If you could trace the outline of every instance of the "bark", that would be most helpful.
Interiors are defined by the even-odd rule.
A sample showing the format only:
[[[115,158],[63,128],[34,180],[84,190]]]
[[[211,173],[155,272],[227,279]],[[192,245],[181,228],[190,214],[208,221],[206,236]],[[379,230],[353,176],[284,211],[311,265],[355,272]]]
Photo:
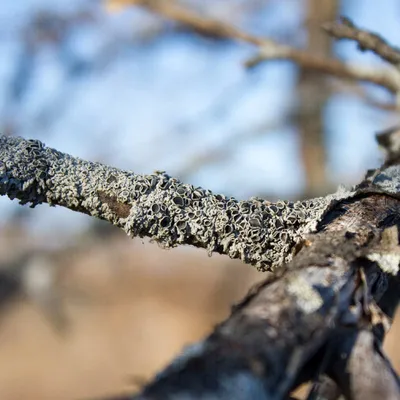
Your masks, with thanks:
[[[387,148],[388,158],[382,167],[368,172],[364,180],[351,190],[341,189],[332,195],[295,203],[282,201],[273,203],[260,199],[239,201],[182,183],[164,173],[142,175],[78,159],[45,146],[40,141],[0,137],[0,194],[19,199],[21,203],[59,205],[106,220],[123,229],[130,235],[146,236],[166,247],[188,244],[241,259],[264,270],[276,268],[276,273],[251,291],[243,301],[232,309],[230,317],[219,325],[206,339],[188,348],[137,395],[125,398],[141,400],[172,399],[287,399],[292,390],[304,382],[321,382],[308,398],[320,395],[335,399],[339,393],[349,399],[400,399],[400,381],[382,351],[381,344],[390,325],[399,300],[400,144],[398,131],[387,131],[378,141]],[[305,67],[338,76],[375,82],[397,93],[399,87],[398,70],[393,74],[374,70],[371,74],[336,61],[310,55],[242,32],[227,25],[201,18],[176,5],[169,7],[159,0],[143,1],[133,1],[170,18],[196,27],[201,31],[241,40],[260,47],[260,54],[248,63],[252,65],[268,59],[290,59]],[[329,26],[335,36],[355,40],[364,49],[369,49],[395,65],[399,52],[376,35],[357,29],[349,20],[343,20],[345,27]]]
[[[399,398],[399,387],[397,378],[379,349],[379,342],[374,332],[383,329],[386,317],[379,312],[378,305],[386,305],[393,311],[397,304],[397,299],[388,305],[383,300],[388,289],[388,277],[379,264],[370,260],[372,254],[383,251],[387,255],[392,251],[396,253],[393,272],[397,273],[399,256],[398,251],[397,227],[399,223],[400,202],[396,199],[382,195],[372,195],[344,202],[329,213],[319,227],[319,232],[310,237],[309,242],[280,275],[266,281],[233,310],[232,315],[224,322],[205,340],[189,349],[151,383],[135,399],[284,399],[301,383],[312,380],[325,373],[333,378],[348,399],[375,398],[390,399]],[[382,237],[389,226],[395,226],[395,239],[390,250],[386,249],[387,243]],[[399,289],[396,280],[395,293]],[[336,359],[340,360],[339,366],[335,364]]]
[[[310,235],[302,249],[286,267],[251,291],[247,297],[233,309],[231,316],[216,328],[209,337],[187,349],[136,396],[126,397],[132,399],[285,399],[302,382],[318,380],[324,373],[335,382],[340,393],[348,399],[400,399],[399,380],[382,351],[381,344],[398,304],[399,290],[398,274],[400,257],[399,244],[400,205],[398,197],[400,170],[393,153],[394,145],[389,153],[391,160],[380,169],[368,173],[366,178],[356,189],[359,195],[336,203],[318,224],[316,232]],[[328,398],[336,398],[338,393],[334,389]]]
[[[290,260],[308,233],[314,230],[319,220],[336,200],[353,195],[350,191],[342,190],[331,196],[299,202],[280,201],[275,203],[253,198],[248,201],[240,201],[220,195],[215,195],[211,191],[185,184],[161,172],[148,175],[142,175],[79,159],[44,146],[40,141],[0,136],[0,194],[19,199],[21,204],[30,203],[32,207],[42,203],[47,203],[52,206],[62,206],[106,220],[123,229],[131,236],[149,237],[165,248],[170,248],[182,244],[188,244],[207,249],[209,253],[217,252],[256,266],[262,270],[272,269]]]
[[[400,256],[398,241],[398,227],[400,223],[400,173],[397,130],[385,134],[379,141],[388,147],[388,161],[380,168],[369,172],[364,180],[351,191],[342,190],[324,198],[295,203],[279,202],[274,204],[255,199],[247,202],[240,202],[183,184],[161,173],[145,176],[78,159],[48,148],[38,141],[1,137],[0,142],[0,192],[23,203],[60,205],[105,219],[133,234],[146,235],[167,245],[188,244],[209,248],[210,243],[219,244],[217,250],[230,254],[220,243],[227,235],[226,226],[232,226],[233,239],[245,246],[248,260],[254,260],[254,252],[268,251],[269,247],[259,248],[259,241],[252,241],[252,226],[256,227],[269,246],[280,239],[291,250],[281,247],[280,258],[294,258],[287,264],[282,264],[275,274],[253,290],[240,304],[234,307],[231,316],[217,327],[209,337],[187,349],[134,399],[284,399],[299,384],[327,375],[334,380],[343,394],[349,399],[374,398],[369,392],[387,399],[397,398],[399,393],[398,379],[379,347],[398,302],[398,271]],[[181,233],[179,221],[186,221],[186,231]],[[172,225],[162,226],[163,218],[170,218]],[[290,242],[283,235],[296,235],[297,239]],[[236,221],[236,214],[245,222],[244,226]],[[224,221],[223,230],[217,221]]]

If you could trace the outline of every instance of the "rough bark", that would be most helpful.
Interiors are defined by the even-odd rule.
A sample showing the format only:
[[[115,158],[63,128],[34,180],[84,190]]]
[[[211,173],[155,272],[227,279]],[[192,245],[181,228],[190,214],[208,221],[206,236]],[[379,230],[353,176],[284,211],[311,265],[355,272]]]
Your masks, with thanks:
[[[316,379],[324,372],[333,378],[347,399],[399,398],[399,386],[397,378],[381,351],[377,333],[387,326],[387,316],[381,312],[379,306],[387,306],[393,311],[397,304],[398,281],[395,286],[396,300],[384,305],[384,299],[389,287],[388,281],[391,277],[382,270],[384,263],[373,262],[374,254],[382,253],[393,260],[391,271],[396,275],[399,261],[397,230],[399,222],[400,203],[397,199],[383,195],[370,195],[343,202],[330,212],[320,224],[318,233],[310,236],[308,243],[280,275],[268,280],[249,294],[243,302],[234,308],[231,316],[224,322],[204,341],[190,348],[151,383],[135,399],[285,399],[293,389],[301,383]],[[388,245],[387,234],[395,240]]]
[[[149,237],[167,249],[184,243],[207,249],[209,253],[216,252],[238,258],[263,270],[272,269],[290,260],[307,234],[315,229],[317,223],[336,200],[354,195],[351,191],[341,190],[331,196],[299,202],[280,201],[275,203],[253,198],[248,201],[240,201],[220,195],[215,195],[211,191],[189,185],[160,172],[149,175],[142,175],[79,159],[44,146],[40,141],[18,138],[0,137],[0,194],[19,199],[21,204],[30,203],[32,207],[42,203],[62,206],[106,220],[123,229],[131,236]]]
[[[398,270],[400,255],[398,244],[400,172],[397,135],[395,131],[386,133],[379,141],[388,145],[388,161],[380,169],[369,171],[364,181],[350,191],[342,190],[325,198],[294,203],[280,202],[274,204],[259,200],[241,202],[181,183],[163,173],[144,176],[81,160],[45,147],[41,142],[2,137],[0,141],[0,192],[23,203],[60,205],[108,220],[131,234],[146,235],[168,246],[191,244],[232,255],[246,254],[245,261],[254,261],[263,251],[268,252],[279,241],[284,243],[274,258],[278,262],[295,257],[287,264],[282,264],[275,275],[256,288],[232,311],[232,315],[205,340],[192,346],[146,387],[137,399],[284,399],[299,384],[326,374],[334,380],[348,399],[359,399],[359,393],[380,393],[381,398],[396,398],[398,394],[398,380],[379,347],[398,301]],[[233,253],[220,243],[229,235],[237,246],[239,242],[246,251]],[[367,379],[361,379],[357,372],[360,364]],[[264,241],[254,240],[253,226]],[[164,218],[169,218],[170,225],[163,226]],[[181,229],[180,221],[185,221],[185,229]],[[372,357],[363,357],[368,350]],[[340,354],[349,354],[343,360]]]
[[[329,210],[294,259],[274,276],[253,289],[245,299],[233,309],[231,316],[216,328],[208,338],[184,351],[182,355],[145,387],[140,395],[126,398],[141,399],[285,399],[300,383],[318,380],[324,373],[333,379],[342,395],[349,399],[400,399],[399,380],[382,351],[381,344],[398,304],[399,290],[398,274],[400,257],[399,242],[400,209],[399,192],[400,168],[396,163],[400,159],[394,153],[396,137],[388,138],[389,132],[380,142],[390,143],[388,153],[390,160],[382,168],[368,172],[366,179],[354,190],[359,193],[352,198],[340,201]]]
[[[282,201],[271,203],[261,199],[239,201],[182,183],[164,173],[140,175],[99,164],[81,160],[46,147],[40,141],[0,137],[0,194],[19,199],[21,203],[58,205],[104,219],[125,230],[129,235],[147,236],[167,248],[182,244],[188,244],[241,259],[264,270],[280,267],[275,274],[253,289],[242,302],[233,308],[230,317],[219,325],[206,339],[189,347],[137,395],[125,398],[141,400],[174,399],[287,399],[292,390],[305,381],[319,382],[308,397],[337,398],[339,393],[349,399],[400,399],[400,381],[382,351],[381,345],[399,300],[400,144],[397,131],[385,133],[378,141],[388,149],[388,159],[381,168],[368,172],[365,179],[352,190],[342,189],[332,195],[295,203]],[[398,94],[399,71],[368,74],[336,61],[317,57],[249,35],[221,23],[198,17],[177,6],[168,7],[160,0],[132,1],[205,32],[218,32],[222,36],[243,40],[259,47],[261,53],[249,63],[255,64],[268,59],[290,59],[305,67],[335,75],[375,82]],[[363,49],[370,49],[397,67],[399,52],[376,35],[358,29],[347,19],[339,26],[327,27],[335,37],[355,39]]]

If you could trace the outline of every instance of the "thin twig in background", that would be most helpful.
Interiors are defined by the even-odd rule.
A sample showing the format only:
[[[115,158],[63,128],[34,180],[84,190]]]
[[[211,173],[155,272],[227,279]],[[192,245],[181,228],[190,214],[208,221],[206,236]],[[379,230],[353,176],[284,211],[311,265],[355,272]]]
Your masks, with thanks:
[[[111,0],[112,3],[127,5],[137,5],[164,17],[188,26],[194,30],[208,35],[243,41],[256,46],[259,50],[258,54],[248,60],[245,64],[248,68],[253,67],[265,61],[278,60],[289,60],[306,69],[340,78],[369,82],[383,87],[393,93],[398,93],[400,89],[400,76],[398,72],[388,68],[366,67],[353,64],[348,64],[332,58],[327,58],[277,43],[267,38],[255,36],[223,22],[200,15],[184,7],[173,0]]]
[[[387,101],[380,101],[376,99],[368,92],[367,88],[360,85],[353,81],[331,80],[329,83],[330,89],[333,93],[340,94],[344,94],[352,97],[357,98],[363,101],[368,105],[382,110],[392,112],[396,112],[400,110],[399,106],[395,103]]]
[[[245,65],[250,68],[266,61],[281,60],[289,60],[294,62],[299,66],[321,73],[340,78],[368,82],[384,87],[393,93],[397,93],[400,89],[400,78],[396,71],[386,68],[380,68],[363,66],[356,64],[346,64],[336,59],[328,59],[292,48],[288,48],[284,51],[281,49],[270,49],[262,48],[257,56],[249,59]]]
[[[332,36],[337,39],[348,39],[357,42],[359,50],[364,51],[368,50],[373,52],[384,60],[400,68],[400,49],[388,44],[388,42],[379,35],[359,28],[347,17],[341,16],[338,21],[323,23],[322,28]]]
[[[235,27],[217,20],[199,15],[183,6],[172,0],[115,0],[111,2],[119,3],[127,5],[138,5],[166,18],[176,21],[204,34],[211,36],[233,39],[243,41],[258,46],[263,46],[268,45],[275,46],[275,43],[271,40],[258,37],[247,33]]]

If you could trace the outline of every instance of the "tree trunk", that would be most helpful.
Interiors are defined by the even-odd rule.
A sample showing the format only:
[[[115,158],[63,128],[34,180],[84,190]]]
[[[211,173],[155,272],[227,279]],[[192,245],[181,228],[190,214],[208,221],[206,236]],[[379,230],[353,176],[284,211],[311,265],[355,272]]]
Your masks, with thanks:
[[[298,86],[298,125],[306,186],[305,191],[307,197],[319,195],[329,186],[326,171],[326,156],[324,135],[325,131],[324,120],[324,109],[330,94],[329,88],[326,82],[326,77],[307,68],[300,67]],[[335,20],[338,12],[338,0],[307,0],[307,19],[305,24],[307,29],[307,49],[310,54],[316,54],[328,59],[331,55],[332,45],[332,39],[327,35],[323,33],[321,27],[323,23]]]

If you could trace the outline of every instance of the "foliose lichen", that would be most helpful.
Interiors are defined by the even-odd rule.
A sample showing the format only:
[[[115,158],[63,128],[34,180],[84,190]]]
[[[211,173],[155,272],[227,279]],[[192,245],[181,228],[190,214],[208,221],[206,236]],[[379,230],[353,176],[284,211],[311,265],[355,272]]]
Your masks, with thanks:
[[[60,205],[106,220],[123,229],[130,236],[146,236],[158,243],[164,248],[170,248],[182,244],[188,244],[207,249],[208,253],[218,252],[254,265],[261,270],[270,270],[289,261],[292,257],[296,247],[307,235],[315,230],[319,222],[332,205],[341,200],[354,196],[356,192],[341,188],[334,195],[298,202],[280,201],[273,203],[256,198],[244,202],[181,182],[163,172],[146,175],[142,175],[79,159],[44,146],[40,141],[9,137],[0,137],[0,194],[19,199],[22,204],[30,203],[32,207],[44,202],[53,205]]]

